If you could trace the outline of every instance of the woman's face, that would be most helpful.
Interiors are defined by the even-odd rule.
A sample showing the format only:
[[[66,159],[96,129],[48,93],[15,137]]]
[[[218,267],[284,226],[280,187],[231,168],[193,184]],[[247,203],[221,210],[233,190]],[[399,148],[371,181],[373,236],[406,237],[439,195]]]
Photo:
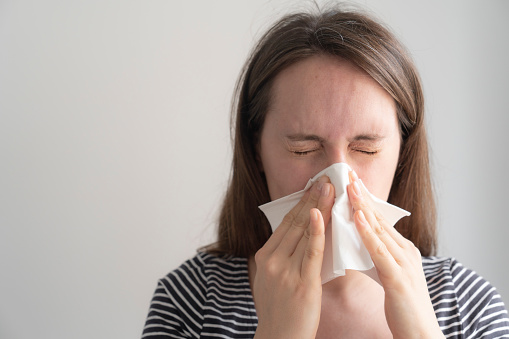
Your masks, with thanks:
[[[303,189],[309,179],[325,168],[335,163],[344,162],[348,164],[355,170],[370,192],[381,199],[387,200],[398,161],[400,145],[400,136],[394,100],[384,89],[365,72],[348,61],[328,56],[315,56],[297,63],[282,71],[274,80],[271,100],[262,131],[259,148],[260,159],[266,178],[271,199],[273,200]]]

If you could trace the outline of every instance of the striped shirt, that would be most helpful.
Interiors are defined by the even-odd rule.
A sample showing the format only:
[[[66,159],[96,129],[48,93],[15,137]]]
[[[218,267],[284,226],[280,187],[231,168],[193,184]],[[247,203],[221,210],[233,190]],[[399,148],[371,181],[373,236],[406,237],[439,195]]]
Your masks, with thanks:
[[[142,338],[253,338],[257,325],[257,318],[249,282],[247,259],[230,256],[219,257],[201,252],[159,281],[151,303]],[[474,272],[464,267],[453,258],[423,257],[422,261],[431,300],[441,329],[447,338],[509,338],[509,322],[508,313],[500,296],[492,285]]]

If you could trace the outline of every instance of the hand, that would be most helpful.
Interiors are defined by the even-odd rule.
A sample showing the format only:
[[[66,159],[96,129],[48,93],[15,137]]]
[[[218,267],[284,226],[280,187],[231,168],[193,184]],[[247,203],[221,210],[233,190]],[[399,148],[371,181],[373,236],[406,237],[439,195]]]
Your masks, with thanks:
[[[255,255],[256,269],[253,286],[253,294],[259,322],[255,338],[315,338],[320,318],[322,288],[320,275],[322,264],[325,239],[324,230],[330,219],[331,211],[334,201],[334,188],[327,177],[321,177],[305,194],[299,203],[286,215],[281,224],[274,232],[267,242]]]
[[[357,229],[373,261],[385,292],[385,313],[387,322],[394,338],[444,338],[439,326],[430,299],[424,274],[422,267],[421,254],[412,242],[403,237],[394,227],[388,224],[380,213],[375,210],[363,186],[353,170],[350,174],[350,184],[348,188],[349,199],[355,211],[354,218]]]

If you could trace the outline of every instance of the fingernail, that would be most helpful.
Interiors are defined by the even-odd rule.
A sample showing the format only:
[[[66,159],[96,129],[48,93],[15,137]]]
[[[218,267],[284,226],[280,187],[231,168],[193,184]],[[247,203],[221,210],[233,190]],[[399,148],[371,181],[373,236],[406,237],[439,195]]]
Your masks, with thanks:
[[[359,197],[363,196],[362,195],[360,188],[360,187],[357,181],[354,181],[353,184],[353,189],[355,194]]]
[[[318,212],[314,209],[312,209],[310,214],[311,216],[312,221],[316,222],[317,221],[319,217],[318,216]]]
[[[330,192],[330,188],[328,184],[324,183],[321,185],[323,185],[321,191],[322,196],[326,197],[328,196]]]
[[[322,176],[322,178],[321,176],[317,182],[317,188],[318,190],[323,192],[322,190],[324,186],[324,185],[327,181],[327,177],[326,176]]]

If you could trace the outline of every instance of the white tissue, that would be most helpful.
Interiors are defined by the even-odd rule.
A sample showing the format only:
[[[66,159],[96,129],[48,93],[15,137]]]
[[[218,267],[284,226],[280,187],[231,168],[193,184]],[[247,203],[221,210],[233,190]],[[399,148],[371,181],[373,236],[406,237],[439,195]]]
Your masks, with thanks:
[[[260,206],[270,223],[273,231],[280,225],[284,217],[300,200],[308,188],[323,175],[328,175],[335,189],[335,201],[332,209],[331,222],[326,228],[324,256],[321,273],[322,284],[327,282],[337,277],[345,275],[345,270],[349,269],[361,271],[380,283],[372,260],[358,233],[353,220],[353,210],[348,198],[346,188],[349,183],[349,173],[352,169],[345,163],[336,163],[323,170],[310,179],[303,190]],[[374,203],[374,207],[380,212],[388,223],[393,226],[402,217],[410,215],[409,212],[388,203],[376,197],[368,192]]]

